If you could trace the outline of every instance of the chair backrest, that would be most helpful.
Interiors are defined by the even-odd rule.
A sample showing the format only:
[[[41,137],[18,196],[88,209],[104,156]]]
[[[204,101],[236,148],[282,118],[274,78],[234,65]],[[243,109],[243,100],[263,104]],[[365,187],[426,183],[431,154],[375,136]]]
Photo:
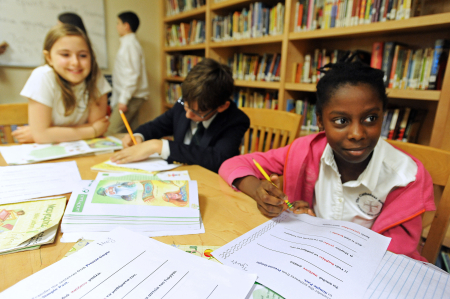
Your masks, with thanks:
[[[11,134],[12,130],[11,129],[11,125],[24,125],[28,123],[28,103],[21,103],[17,104],[4,104],[0,105],[0,126],[3,126],[3,130],[5,135],[5,139],[7,143],[14,143],[14,140]]]
[[[450,152],[443,150],[421,145],[388,140],[391,144],[415,157],[422,162],[426,170],[430,173],[434,185],[443,186],[444,189],[438,205],[427,236],[421,255],[425,257],[429,262],[434,264],[440,251],[441,246],[445,236],[450,220]]]
[[[250,119],[250,127],[245,134],[244,139],[244,149],[243,153],[251,153],[257,151],[263,152],[281,147],[291,143],[297,136],[299,129],[302,116],[294,113],[267,109],[245,108],[240,108]]]

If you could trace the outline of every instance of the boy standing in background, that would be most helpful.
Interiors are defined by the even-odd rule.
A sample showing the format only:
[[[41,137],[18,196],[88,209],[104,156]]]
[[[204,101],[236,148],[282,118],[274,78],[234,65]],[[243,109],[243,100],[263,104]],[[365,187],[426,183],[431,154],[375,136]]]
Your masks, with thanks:
[[[110,125],[106,135],[127,132],[119,112],[120,109],[125,115],[132,129],[138,128],[138,112],[140,107],[144,100],[148,99],[149,93],[144,54],[141,46],[135,35],[139,25],[139,19],[135,13],[131,12],[123,12],[118,15],[117,30],[120,36],[120,47],[116,56],[113,72],[113,89],[111,101],[111,106],[113,110],[110,119]]]

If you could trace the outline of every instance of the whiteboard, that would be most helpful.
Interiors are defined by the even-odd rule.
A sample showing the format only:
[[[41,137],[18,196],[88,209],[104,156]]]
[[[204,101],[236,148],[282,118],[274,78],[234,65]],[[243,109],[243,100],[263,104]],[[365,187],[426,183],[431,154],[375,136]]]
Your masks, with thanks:
[[[95,52],[98,65],[104,69],[108,67],[105,31],[105,21],[103,0],[0,0],[0,43],[5,40],[9,45],[4,54],[0,55],[0,65],[9,66],[34,67],[44,64],[44,60],[42,52],[45,37],[50,28],[57,24],[57,17],[60,13],[67,12],[72,12],[78,14],[82,19]]]

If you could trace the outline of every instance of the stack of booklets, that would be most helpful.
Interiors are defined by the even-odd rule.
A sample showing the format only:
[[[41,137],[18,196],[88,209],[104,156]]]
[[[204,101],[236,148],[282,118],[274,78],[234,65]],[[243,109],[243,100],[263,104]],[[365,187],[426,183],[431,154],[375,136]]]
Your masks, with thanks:
[[[197,233],[202,229],[199,207],[197,185],[197,181],[183,180],[179,178],[186,178],[187,174],[178,176],[176,172],[151,175],[147,174],[127,173],[99,173],[95,181],[86,181],[76,190],[72,194],[62,221],[61,229],[63,233],[90,232],[108,232],[119,226],[138,232],[154,232],[146,235],[175,235]]]
[[[4,147],[0,148],[0,152],[8,165],[26,164],[62,158],[76,156],[122,149],[122,144],[120,140],[111,136],[107,137],[90,139],[91,140],[83,140],[71,142],[66,142],[55,144],[26,144]]]
[[[43,199],[36,201],[2,205],[0,207],[0,255],[5,254],[22,251],[37,249],[42,245],[46,244],[53,243],[55,237],[57,232],[59,222],[64,212],[65,205],[66,201],[66,197],[53,198]]]

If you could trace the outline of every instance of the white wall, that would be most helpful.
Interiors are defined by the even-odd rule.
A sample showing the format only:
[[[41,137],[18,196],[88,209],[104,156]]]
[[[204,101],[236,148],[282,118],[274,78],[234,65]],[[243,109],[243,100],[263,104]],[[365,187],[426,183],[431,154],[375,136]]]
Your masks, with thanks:
[[[161,69],[160,71],[161,43],[161,31],[162,17],[160,14],[162,2],[159,0],[135,0],[131,1],[121,0],[104,0],[105,12],[107,48],[109,69],[101,70],[106,74],[112,73],[114,60],[119,46],[119,37],[116,30],[117,15],[122,12],[129,10],[134,12],[140,17],[140,26],[136,34],[144,50],[146,57],[146,64],[150,90],[150,99],[144,105],[140,112],[140,121],[144,122],[152,119],[159,115],[161,110],[160,103]],[[0,67],[0,104],[26,102],[26,99],[20,96],[19,94],[30,74],[33,68],[8,67]]]

